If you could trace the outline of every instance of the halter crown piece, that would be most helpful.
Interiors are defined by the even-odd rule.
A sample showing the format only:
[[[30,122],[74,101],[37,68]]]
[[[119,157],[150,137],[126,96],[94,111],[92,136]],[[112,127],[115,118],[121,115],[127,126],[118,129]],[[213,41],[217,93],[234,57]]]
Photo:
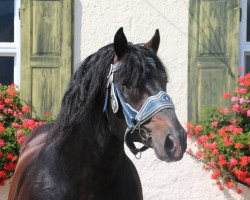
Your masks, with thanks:
[[[174,105],[169,95],[165,91],[160,91],[157,95],[151,96],[147,99],[139,111],[136,110],[129,105],[126,101],[119,87],[118,83],[113,80],[114,73],[120,68],[121,64],[119,62],[115,64],[111,64],[111,68],[107,77],[106,86],[105,102],[104,103],[103,112],[107,113],[108,94],[109,90],[109,86],[111,86],[111,92],[110,96],[111,106],[114,113],[115,113],[119,110],[119,106],[118,99],[120,103],[123,111],[123,113],[127,124],[127,128],[124,137],[125,142],[131,152],[135,155],[140,152],[144,151],[149,147],[145,146],[141,147],[143,148],[138,148],[134,145],[133,141],[129,140],[128,135],[134,133],[135,129],[140,127],[144,123],[151,118],[157,113],[164,109],[169,108],[174,109]],[[150,58],[149,62],[152,63],[152,58]]]

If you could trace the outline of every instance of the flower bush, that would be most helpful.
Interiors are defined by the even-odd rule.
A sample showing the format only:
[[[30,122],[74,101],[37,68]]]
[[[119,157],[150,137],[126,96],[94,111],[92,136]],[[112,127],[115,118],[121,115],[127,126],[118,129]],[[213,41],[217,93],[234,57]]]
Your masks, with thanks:
[[[238,77],[238,87],[235,88],[235,93],[233,96],[229,93],[225,93],[223,97],[230,101],[230,106],[225,108],[220,108],[213,106],[208,107],[203,114],[203,117],[201,121],[197,123],[188,123],[187,126],[189,138],[195,141],[199,151],[195,153],[197,157],[201,158],[207,162],[209,166],[204,165],[204,169],[212,172],[211,178],[215,180],[220,190],[223,190],[225,187],[231,189],[236,189],[237,193],[241,193],[243,191],[237,187],[239,182],[243,182],[250,185],[250,72],[248,75]],[[226,176],[221,172],[226,171],[230,176]],[[190,148],[189,151],[193,151]]]
[[[20,100],[18,88],[13,84],[9,86],[5,86],[0,84],[0,186],[4,184],[6,179],[10,177],[13,173],[15,169],[18,158],[19,152],[20,147],[26,136],[31,130],[40,125],[44,123],[44,121],[42,121],[37,118],[35,119],[30,117],[30,107],[27,105],[23,105]],[[46,112],[48,122],[51,120],[51,116]]]

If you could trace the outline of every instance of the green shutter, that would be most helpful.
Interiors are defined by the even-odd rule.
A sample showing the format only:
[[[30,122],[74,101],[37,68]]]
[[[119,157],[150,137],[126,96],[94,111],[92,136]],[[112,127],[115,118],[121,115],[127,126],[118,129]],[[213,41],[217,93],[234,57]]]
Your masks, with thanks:
[[[21,0],[21,81],[21,95],[24,100],[32,105],[32,113],[42,117],[45,111],[51,112],[54,117],[58,114],[63,93],[64,93],[72,72],[72,52],[73,46],[72,33],[73,29],[72,25],[73,19],[72,0]]]
[[[239,0],[190,0],[189,15],[189,28],[188,67],[188,120],[199,120],[201,112],[205,105],[212,104],[220,106],[225,106],[225,101],[223,98],[223,93],[228,91],[232,92],[236,82],[237,78],[238,53],[239,13]]]

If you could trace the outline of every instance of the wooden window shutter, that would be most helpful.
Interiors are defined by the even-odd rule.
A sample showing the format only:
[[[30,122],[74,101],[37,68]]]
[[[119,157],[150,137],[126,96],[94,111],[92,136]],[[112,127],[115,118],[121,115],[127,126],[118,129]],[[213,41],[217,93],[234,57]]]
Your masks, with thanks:
[[[61,100],[71,76],[72,70],[73,42],[73,1],[69,0],[22,0],[21,3],[21,71],[21,96],[24,100],[32,105],[32,113],[42,117],[45,112],[51,112],[54,117],[57,115],[60,108]]]
[[[233,92],[234,87],[237,80],[238,53],[239,43],[238,45],[239,22],[239,12],[240,14],[239,0],[190,0],[189,11],[189,25],[188,70],[188,120],[192,120],[196,121],[200,119],[201,112],[205,105],[213,104],[220,106],[225,106],[226,104],[222,94],[225,92]]]

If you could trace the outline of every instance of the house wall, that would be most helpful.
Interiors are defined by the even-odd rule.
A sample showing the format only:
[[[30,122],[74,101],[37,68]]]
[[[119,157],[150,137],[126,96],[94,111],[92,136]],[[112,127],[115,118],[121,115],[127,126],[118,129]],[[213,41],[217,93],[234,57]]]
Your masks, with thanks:
[[[113,42],[114,35],[119,27],[123,27],[128,40],[135,43],[140,43],[148,41],[153,35],[156,28],[160,28],[161,42],[158,54],[168,70],[170,81],[167,87],[168,91],[176,106],[176,112],[179,119],[184,127],[187,121],[187,77],[188,69],[187,65],[188,31],[188,0],[157,0],[153,1],[145,0],[132,0],[128,1],[124,0],[117,1],[113,0],[75,0],[75,4],[74,8],[75,12],[74,43],[74,64],[76,69],[79,62],[89,55],[108,43]],[[187,155],[181,161],[174,163],[167,163],[159,161],[152,150],[147,150],[142,156],[140,160],[135,159],[133,155],[126,149],[127,153],[136,166],[141,179],[144,197],[145,200],[239,200],[248,200],[250,195],[249,191],[240,196],[232,191],[226,191],[222,192],[218,190],[214,183],[210,178],[210,174],[202,171],[202,166]],[[0,187],[0,200],[6,200],[9,187],[9,183],[4,187]],[[188,146],[192,146],[191,141]]]

